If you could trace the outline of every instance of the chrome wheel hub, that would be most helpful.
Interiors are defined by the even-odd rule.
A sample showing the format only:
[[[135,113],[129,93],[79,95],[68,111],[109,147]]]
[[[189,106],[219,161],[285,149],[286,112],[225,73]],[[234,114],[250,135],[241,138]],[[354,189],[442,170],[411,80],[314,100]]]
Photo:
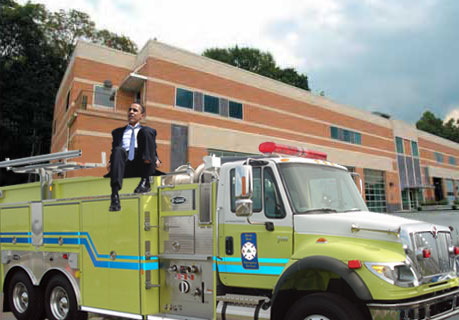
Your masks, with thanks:
[[[315,315],[310,315],[305,318],[304,320],[330,320],[329,318],[323,315],[313,314]]]
[[[13,293],[13,303],[15,308],[19,313],[23,313],[28,309],[29,303],[29,293],[26,287],[23,282],[19,282],[14,286]]]
[[[62,287],[58,286],[56,286],[52,291],[50,297],[50,308],[53,315],[56,319],[62,319],[62,320],[66,318],[69,312],[69,299],[67,293]]]

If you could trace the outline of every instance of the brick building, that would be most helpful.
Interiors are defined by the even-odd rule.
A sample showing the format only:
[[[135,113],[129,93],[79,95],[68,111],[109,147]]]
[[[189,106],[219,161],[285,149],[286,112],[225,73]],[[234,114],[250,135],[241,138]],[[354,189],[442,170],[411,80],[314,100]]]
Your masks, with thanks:
[[[306,91],[155,41],[149,41],[137,55],[130,54],[105,47],[80,41],[77,45],[58,92],[55,103],[52,142],[52,152],[76,149],[83,149],[83,162],[100,162],[102,150],[110,154],[111,130],[126,124],[127,107],[134,101],[140,101],[147,109],[146,124],[157,129],[158,150],[165,172],[189,161],[195,168],[201,161],[203,156],[213,153],[217,155],[249,154],[258,153],[258,144],[267,141],[296,145],[328,153],[329,161],[345,165],[363,178],[367,205],[374,211],[391,211],[416,207],[421,200],[436,199],[449,199],[450,203],[454,200],[459,182],[457,163],[459,156],[459,144],[423,132],[401,121],[391,119],[383,114],[376,114],[339,104]],[[68,176],[81,175],[103,175],[107,170],[94,169],[68,173]]]

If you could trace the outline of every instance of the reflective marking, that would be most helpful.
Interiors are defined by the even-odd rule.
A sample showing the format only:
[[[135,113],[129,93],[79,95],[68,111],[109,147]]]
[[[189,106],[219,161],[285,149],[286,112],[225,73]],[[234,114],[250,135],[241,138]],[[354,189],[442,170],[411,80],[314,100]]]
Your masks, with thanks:
[[[258,258],[259,262],[264,263],[283,264],[284,264],[288,263],[289,259],[273,258]],[[224,258],[219,258],[224,262],[236,262],[241,263],[242,261],[242,259],[241,258],[231,257],[222,257]]]
[[[280,275],[285,267],[269,266],[259,266],[259,269],[245,269],[240,265],[225,265],[222,269],[220,265],[219,264],[218,269],[221,272],[232,273],[253,274],[274,275]]]
[[[63,237],[63,244],[67,244],[84,245],[92,262],[94,267],[101,268],[136,270],[158,270],[159,268],[158,257],[155,256],[147,258],[143,256],[120,255],[116,257],[117,259],[128,260],[133,260],[132,262],[112,261],[109,255],[99,254],[88,232],[45,232],[44,235],[45,236],[44,241],[45,244],[58,244],[59,237],[45,237],[48,236],[78,236],[78,238],[74,237],[73,238]],[[108,260],[98,260],[100,259],[110,259]],[[140,261],[146,261],[141,264]]]
[[[31,243],[31,238],[26,237],[24,238],[15,238],[16,243]],[[11,237],[5,237],[7,238],[2,238],[0,239],[0,243],[13,243],[13,238]]]
[[[1,234],[0,232],[0,236],[7,235],[31,235],[31,232],[2,232]]]

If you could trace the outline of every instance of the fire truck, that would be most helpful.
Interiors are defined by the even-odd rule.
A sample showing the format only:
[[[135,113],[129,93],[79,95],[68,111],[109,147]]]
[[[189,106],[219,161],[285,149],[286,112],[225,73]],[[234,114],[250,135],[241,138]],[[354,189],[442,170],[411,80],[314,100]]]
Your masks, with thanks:
[[[187,164],[166,175],[152,178],[152,191],[144,194],[121,193],[121,211],[110,213],[109,180],[99,177],[56,178],[56,174],[76,169],[92,168],[101,164],[83,164],[67,160],[82,154],[79,150],[0,162],[0,166],[18,172],[40,174],[40,182],[0,188],[0,285],[3,311],[11,311],[17,319],[85,319],[92,313],[131,319],[327,319],[331,320],[388,319],[446,319],[459,313],[458,248],[454,244],[448,227],[368,211],[359,191],[359,179],[350,174],[345,167],[326,161],[326,154],[269,142],[260,145],[261,155],[237,158],[206,156],[202,164],[195,169]],[[137,178],[124,180],[124,190],[134,190]]]

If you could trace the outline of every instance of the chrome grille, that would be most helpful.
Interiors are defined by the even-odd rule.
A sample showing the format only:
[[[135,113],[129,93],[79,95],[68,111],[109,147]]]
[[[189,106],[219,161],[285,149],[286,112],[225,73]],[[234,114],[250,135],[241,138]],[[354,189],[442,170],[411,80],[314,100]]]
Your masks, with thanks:
[[[438,232],[434,231],[424,231],[413,233],[412,238],[413,246],[409,253],[411,259],[416,267],[418,273],[425,280],[422,282],[435,282],[444,280],[446,276],[455,270],[454,258],[449,254],[449,249],[452,245],[450,232]],[[430,252],[430,257],[425,257],[424,251],[427,250]]]

